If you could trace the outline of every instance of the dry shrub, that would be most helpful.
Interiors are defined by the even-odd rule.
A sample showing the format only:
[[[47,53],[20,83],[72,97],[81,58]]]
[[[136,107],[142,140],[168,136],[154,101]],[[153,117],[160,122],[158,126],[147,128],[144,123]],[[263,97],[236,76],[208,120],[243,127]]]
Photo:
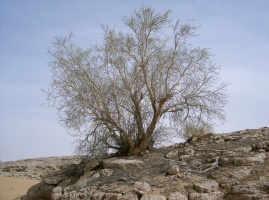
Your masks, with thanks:
[[[188,141],[190,141],[194,138],[198,139],[203,137],[209,133],[213,131],[213,130],[212,126],[205,124],[198,124],[186,123],[182,129],[182,137]]]
[[[61,180],[63,180],[70,179],[72,183],[76,182],[83,174],[84,173],[84,169],[88,161],[87,156],[86,158],[82,158],[79,164],[70,163],[66,163],[61,166],[59,170],[55,171],[51,171],[46,173],[45,175],[41,177],[42,179],[42,181],[49,178],[56,177]]]

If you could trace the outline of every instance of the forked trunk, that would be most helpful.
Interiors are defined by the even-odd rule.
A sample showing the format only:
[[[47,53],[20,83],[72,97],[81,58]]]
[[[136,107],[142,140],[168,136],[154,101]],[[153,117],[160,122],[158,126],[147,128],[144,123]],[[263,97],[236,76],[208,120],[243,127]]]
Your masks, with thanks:
[[[138,156],[142,154],[147,150],[148,146],[148,142],[146,141],[142,141],[141,144],[136,144],[138,145],[129,148],[128,156]]]

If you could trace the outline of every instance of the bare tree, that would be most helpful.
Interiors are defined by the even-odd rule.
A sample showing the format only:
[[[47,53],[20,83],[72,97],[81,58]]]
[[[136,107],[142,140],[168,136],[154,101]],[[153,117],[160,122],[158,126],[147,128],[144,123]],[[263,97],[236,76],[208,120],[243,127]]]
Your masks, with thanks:
[[[143,6],[139,10],[135,10],[130,17],[124,17],[123,22],[129,28],[129,32],[118,31],[107,26],[101,25],[103,32],[103,42],[98,45],[93,45],[88,49],[83,49],[75,45],[72,41],[72,34],[66,37],[55,37],[53,44],[53,50],[49,50],[52,59],[49,63],[52,71],[52,79],[50,87],[46,90],[49,102],[58,109],[60,119],[66,127],[78,136],[78,150],[92,154],[105,152],[110,148],[115,149],[123,154],[138,155],[149,147],[153,141],[166,135],[169,128],[177,128],[188,121],[202,123],[211,123],[213,119],[225,120],[223,108],[227,102],[226,90],[227,84],[219,80],[219,67],[210,61],[212,54],[206,48],[194,48],[186,41],[190,38],[195,36],[196,27],[188,22],[184,23],[178,20],[173,23],[169,18],[170,11],[163,13],[155,12],[152,7]]]

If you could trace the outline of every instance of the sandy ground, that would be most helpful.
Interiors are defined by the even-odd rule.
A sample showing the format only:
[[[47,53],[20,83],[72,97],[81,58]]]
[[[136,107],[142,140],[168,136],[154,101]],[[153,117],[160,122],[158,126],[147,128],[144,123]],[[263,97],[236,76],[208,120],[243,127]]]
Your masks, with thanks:
[[[13,200],[17,198],[19,196],[26,194],[28,190],[31,186],[36,184],[40,182],[37,180],[31,180],[18,178],[4,177],[0,176],[0,200]]]

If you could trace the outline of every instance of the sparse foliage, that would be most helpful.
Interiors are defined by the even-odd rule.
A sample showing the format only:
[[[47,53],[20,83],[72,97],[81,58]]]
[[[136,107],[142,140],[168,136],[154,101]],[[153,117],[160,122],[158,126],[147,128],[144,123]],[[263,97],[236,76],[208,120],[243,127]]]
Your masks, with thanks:
[[[174,132],[186,122],[210,123],[215,118],[225,120],[223,108],[226,103],[225,89],[227,85],[219,80],[219,67],[211,62],[211,53],[206,48],[194,48],[188,43],[188,39],[195,36],[196,27],[188,22],[184,23],[178,20],[174,22],[169,18],[170,11],[163,13],[155,12],[153,8],[145,6],[134,11],[130,17],[123,18],[124,24],[129,28],[129,32],[118,31],[102,24],[103,36],[103,42],[98,45],[94,45],[87,49],[83,49],[75,45],[72,41],[72,34],[66,37],[55,37],[53,44],[53,49],[48,51],[52,59],[49,63],[52,71],[52,80],[49,89],[45,90],[49,101],[58,109],[60,119],[71,133],[78,137],[78,151],[93,154],[105,153],[110,148],[115,149],[122,154],[137,155],[144,151],[161,137],[167,138],[167,130]]]

